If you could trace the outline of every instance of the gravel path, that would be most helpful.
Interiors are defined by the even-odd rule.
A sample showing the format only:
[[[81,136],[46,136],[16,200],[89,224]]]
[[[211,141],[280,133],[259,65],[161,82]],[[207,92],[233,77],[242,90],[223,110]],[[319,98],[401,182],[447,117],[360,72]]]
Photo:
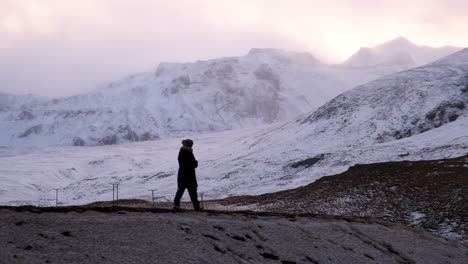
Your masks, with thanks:
[[[458,242],[440,238],[421,230],[411,228],[395,223],[354,218],[343,219],[317,216],[294,216],[245,213],[208,212],[148,210],[122,210],[103,212],[88,210],[76,210],[57,212],[46,212],[42,209],[27,210],[20,212],[6,208],[0,208],[0,263],[280,263],[284,264],[301,263],[468,263],[468,248]]]

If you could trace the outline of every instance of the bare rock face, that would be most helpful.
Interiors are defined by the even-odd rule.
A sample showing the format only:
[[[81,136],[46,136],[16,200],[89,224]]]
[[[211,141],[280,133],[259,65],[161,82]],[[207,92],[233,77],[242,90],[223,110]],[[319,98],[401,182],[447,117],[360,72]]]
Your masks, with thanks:
[[[260,80],[263,80],[269,83],[272,90],[277,92],[280,88],[280,83],[279,76],[273,72],[273,71],[267,64],[263,64],[258,68],[254,71],[254,73],[255,77]]]
[[[386,131],[377,136],[377,140],[380,142],[383,142],[391,140],[399,139],[425,132],[451,122],[456,121],[459,116],[463,115],[466,107],[464,101],[459,100],[455,100],[451,102],[443,102],[438,105],[428,112],[422,120],[417,117],[413,119],[409,125],[402,130],[390,131]],[[460,98],[466,97],[467,96],[461,93]],[[404,121],[408,122],[406,117]]]
[[[18,115],[17,120],[32,120],[36,117],[29,111],[25,111],[27,110],[23,111]]]
[[[85,141],[79,137],[75,137],[73,140],[73,141],[72,145],[75,146],[85,146]]]
[[[38,134],[43,131],[43,126],[42,124],[38,124],[38,125],[33,126],[27,129],[22,133],[17,136],[20,138],[22,138],[27,137],[33,134]]]
[[[115,134],[113,135],[107,136],[102,138],[98,140],[98,144],[101,145],[112,145],[117,144],[118,140],[117,136]]]
[[[144,132],[139,134],[131,127],[127,125],[125,126],[120,125],[120,126],[116,128],[112,127],[108,127],[106,130],[108,134],[100,138],[91,138],[91,144],[96,145],[113,145],[125,142],[135,142],[153,140],[158,139],[158,136],[153,134],[150,132]],[[83,146],[85,141],[79,137],[75,137],[73,141],[73,146]]]

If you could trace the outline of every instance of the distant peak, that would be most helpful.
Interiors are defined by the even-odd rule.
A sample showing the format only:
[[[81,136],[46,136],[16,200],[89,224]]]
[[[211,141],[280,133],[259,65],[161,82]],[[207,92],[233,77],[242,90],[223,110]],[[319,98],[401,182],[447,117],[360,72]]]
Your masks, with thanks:
[[[387,42],[402,43],[410,43],[412,42],[407,39],[407,38],[401,36],[397,37]]]
[[[380,47],[396,47],[401,48],[405,47],[416,46],[414,43],[405,38],[401,36],[386,42],[382,44],[377,46],[377,48]]]

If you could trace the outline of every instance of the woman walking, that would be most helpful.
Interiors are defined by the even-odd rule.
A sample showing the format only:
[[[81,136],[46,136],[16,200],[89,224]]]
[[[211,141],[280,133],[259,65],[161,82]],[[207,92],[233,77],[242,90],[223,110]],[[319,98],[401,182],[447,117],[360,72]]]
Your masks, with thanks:
[[[177,184],[178,182],[178,189],[174,199],[174,209],[180,209],[180,202],[186,188],[188,190],[194,209],[198,211],[200,210],[200,205],[197,196],[197,188],[198,186],[196,178],[195,170],[198,166],[198,162],[195,158],[193,152],[193,141],[190,139],[184,139],[182,142],[182,146],[179,152],[178,159],[179,166]]]

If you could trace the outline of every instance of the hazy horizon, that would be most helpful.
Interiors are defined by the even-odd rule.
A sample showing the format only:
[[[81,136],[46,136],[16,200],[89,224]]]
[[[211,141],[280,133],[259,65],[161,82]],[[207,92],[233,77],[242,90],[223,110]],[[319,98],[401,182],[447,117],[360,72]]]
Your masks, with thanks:
[[[468,42],[463,26],[468,24],[468,3],[464,1],[395,1],[391,2],[363,0],[353,1],[337,0],[331,1],[267,1],[268,0],[224,2],[210,0],[142,1],[134,2],[122,0],[80,1],[68,1],[46,0],[40,2],[25,0],[0,0],[0,91],[15,94],[33,94],[51,97],[67,96],[90,91],[134,73],[153,71],[160,62],[188,62],[223,57],[244,55],[252,48],[275,48],[310,53],[326,63],[338,63],[344,61],[361,47],[371,47],[401,36],[416,44],[436,47],[448,45],[466,47]]]

